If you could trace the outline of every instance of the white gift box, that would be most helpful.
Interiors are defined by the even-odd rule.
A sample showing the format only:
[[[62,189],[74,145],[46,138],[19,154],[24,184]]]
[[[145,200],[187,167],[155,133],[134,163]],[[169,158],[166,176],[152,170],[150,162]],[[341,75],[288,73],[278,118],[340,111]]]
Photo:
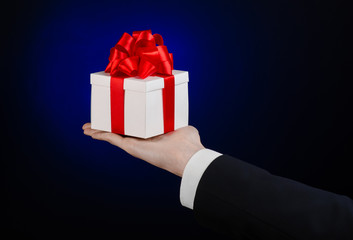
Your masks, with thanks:
[[[125,93],[124,106],[124,121],[125,135],[143,138],[148,138],[165,133],[164,132],[163,109],[163,99],[162,90],[164,87],[164,79],[161,77],[151,76],[144,79],[136,77],[124,78],[124,89]],[[91,128],[104,131],[111,132],[111,123],[110,74],[103,71],[90,74],[91,90]],[[188,71],[172,70],[175,80],[175,104],[174,108],[175,112],[174,127],[175,130],[188,125]]]

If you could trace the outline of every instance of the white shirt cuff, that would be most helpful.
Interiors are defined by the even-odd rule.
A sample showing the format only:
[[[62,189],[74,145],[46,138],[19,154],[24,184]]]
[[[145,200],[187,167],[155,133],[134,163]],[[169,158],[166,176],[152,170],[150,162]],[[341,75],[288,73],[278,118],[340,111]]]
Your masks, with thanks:
[[[195,196],[198,184],[204,172],[213,160],[222,155],[222,154],[212,150],[208,149],[201,149],[193,155],[187,164],[184,170],[181,182],[180,191],[180,200],[182,205],[191,209],[193,209],[194,201]]]

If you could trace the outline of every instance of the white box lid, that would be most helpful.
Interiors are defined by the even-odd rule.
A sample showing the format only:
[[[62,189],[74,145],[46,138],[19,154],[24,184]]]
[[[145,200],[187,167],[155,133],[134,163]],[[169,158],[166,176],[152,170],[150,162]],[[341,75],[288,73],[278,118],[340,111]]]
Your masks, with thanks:
[[[151,76],[144,79],[137,77],[133,77],[125,78],[124,83],[124,89],[129,90],[143,92],[147,92],[159,89],[164,88],[164,79],[161,77]],[[110,74],[103,71],[99,72],[93,73],[90,74],[90,83],[93,85],[99,85],[103,86],[110,87]],[[175,85],[181,84],[189,81],[188,78],[188,71],[173,70],[172,72],[175,77]]]

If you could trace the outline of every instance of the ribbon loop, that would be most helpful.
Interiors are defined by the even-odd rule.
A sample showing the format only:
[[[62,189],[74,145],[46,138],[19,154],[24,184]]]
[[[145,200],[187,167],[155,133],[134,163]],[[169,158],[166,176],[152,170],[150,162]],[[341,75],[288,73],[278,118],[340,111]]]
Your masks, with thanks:
[[[120,62],[118,67],[120,71],[124,73],[129,76],[136,76],[138,71],[139,57],[137,56],[132,56],[134,57],[130,57],[126,58]]]
[[[156,44],[162,46],[160,45],[164,45],[163,39],[161,35],[159,34],[153,34],[153,36],[155,40]]]
[[[132,36],[127,33],[124,33],[118,42],[115,47],[116,49],[122,52],[124,52],[129,55],[133,54],[132,53],[133,48],[132,47],[134,46],[135,40]]]
[[[140,65],[140,67],[138,71],[138,76],[139,76],[144,79],[145,78],[153,74],[157,71],[157,68],[150,62],[144,58],[141,58]]]

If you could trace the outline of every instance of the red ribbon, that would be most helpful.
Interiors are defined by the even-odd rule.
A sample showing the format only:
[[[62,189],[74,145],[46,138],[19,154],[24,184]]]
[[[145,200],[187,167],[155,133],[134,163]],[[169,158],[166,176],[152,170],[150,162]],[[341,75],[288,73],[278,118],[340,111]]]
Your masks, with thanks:
[[[111,128],[112,132],[120,134],[125,134],[124,125],[124,78],[137,76],[143,79],[151,75],[159,76],[164,78],[163,100],[164,132],[169,132],[174,130],[174,117],[175,83],[172,73],[173,67],[173,57],[171,53],[168,53],[167,47],[163,43],[163,39],[161,35],[157,34],[152,34],[151,30],[135,31],[132,36],[125,32],[115,46],[110,50],[109,63],[104,71],[111,74],[111,79]]]

